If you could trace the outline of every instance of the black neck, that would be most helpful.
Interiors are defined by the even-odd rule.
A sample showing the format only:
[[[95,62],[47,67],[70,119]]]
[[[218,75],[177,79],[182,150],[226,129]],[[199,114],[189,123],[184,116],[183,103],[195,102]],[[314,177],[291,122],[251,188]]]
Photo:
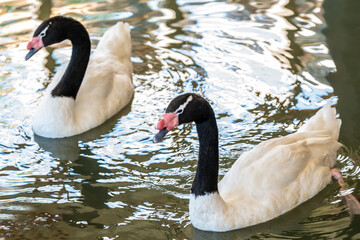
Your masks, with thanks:
[[[199,153],[198,165],[196,175],[190,192],[196,196],[204,195],[210,193],[217,192],[218,188],[218,169],[219,165],[218,160],[219,156],[218,149],[218,131],[215,117],[213,112],[211,108],[211,117],[207,120],[200,123],[196,123],[197,130],[200,144]]]
[[[57,86],[53,89],[51,93],[53,97],[71,97],[75,99],[85,74],[89,59],[91,47],[89,36],[85,28],[79,23],[73,23],[66,26],[67,38],[71,41],[73,46],[71,59],[67,68],[65,72]]]

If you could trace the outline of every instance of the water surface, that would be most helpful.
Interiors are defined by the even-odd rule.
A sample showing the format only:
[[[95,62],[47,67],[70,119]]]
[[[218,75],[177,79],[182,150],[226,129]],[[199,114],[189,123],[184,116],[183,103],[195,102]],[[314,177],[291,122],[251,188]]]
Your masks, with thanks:
[[[239,239],[360,239],[360,218],[349,215],[336,183],[332,183],[314,198],[275,220],[250,228],[224,233],[209,233],[194,229],[189,221],[188,208],[188,196],[196,170],[198,145],[196,132],[193,125],[181,126],[160,143],[154,144],[151,139],[156,132],[155,127],[170,100],[179,94],[186,92],[196,92],[210,101],[216,113],[220,135],[220,172],[221,178],[241,154],[262,141],[292,133],[329,100],[336,104],[344,123],[340,139],[344,146],[339,152],[337,168],[347,177],[346,181],[354,195],[360,195],[359,143],[359,78],[358,71],[359,41],[358,3],[343,0],[341,4],[331,0],[268,1],[244,0],[217,1],[205,0],[150,0],[44,1],[9,0],[0,2],[0,175],[0,233],[3,238],[26,239]],[[104,31],[118,21],[128,22],[132,29],[134,75],[133,82],[136,87],[133,100],[128,106],[104,124],[79,136],[63,139],[47,139],[34,135],[31,128],[31,118],[48,84],[59,67],[68,61],[72,47],[68,41],[40,51],[29,61],[25,62],[26,46],[35,28],[46,18],[60,14],[78,19],[88,29],[94,50]]]

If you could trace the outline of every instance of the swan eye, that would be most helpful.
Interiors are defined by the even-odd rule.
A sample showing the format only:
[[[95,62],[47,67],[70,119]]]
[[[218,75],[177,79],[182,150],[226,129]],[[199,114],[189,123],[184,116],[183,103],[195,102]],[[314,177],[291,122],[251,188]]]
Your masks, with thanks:
[[[188,104],[191,100],[192,102],[193,97],[190,95],[184,103],[178,107],[178,108],[175,112],[177,115],[182,114],[185,108]]]
[[[40,34],[37,36],[41,37],[41,38],[46,36],[46,33],[48,29],[51,24],[51,23],[50,21],[49,25],[46,26],[46,28],[44,28]]]

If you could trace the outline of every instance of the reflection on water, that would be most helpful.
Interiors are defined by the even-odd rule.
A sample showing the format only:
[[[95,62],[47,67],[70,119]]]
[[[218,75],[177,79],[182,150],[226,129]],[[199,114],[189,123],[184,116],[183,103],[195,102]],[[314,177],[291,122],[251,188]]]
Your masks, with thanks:
[[[198,145],[194,126],[186,125],[171,133],[175,136],[156,144],[151,143],[156,123],[170,100],[179,93],[196,92],[208,99],[216,111],[220,135],[220,176],[224,174],[240,154],[262,141],[293,132],[327,100],[337,103],[343,123],[341,138],[344,145],[340,152],[338,165],[355,195],[359,195],[359,133],[357,129],[359,88],[356,58],[359,54],[358,37],[359,24],[357,14],[360,6],[356,1],[344,0],[340,3],[332,0],[320,1],[290,1],[286,0],[272,1],[244,0],[220,1],[172,0],[152,1],[122,0],[104,1],[0,1],[0,161],[0,236],[22,239],[57,239],[61,236],[66,239],[102,238],[147,239],[187,239],[298,238],[327,239],[360,238],[359,217],[349,215],[335,184],[331,184],[314,198],[275,220],[249,228],[225,233],[209,233],[195,230],[189,222],[188,209],[188,195],[195,172]],[[57,14],[73,17],[81,21],[89,31],[93,50],[106,29],[118,21],[127,21],[132,27],[135,95],[133,101],[125,109],[101,126],[81,135],[64,139],[46,139],[33,134],[30,120],[45,89],[54,74],[70,57],[71,47],[68,41],[41,51],[30,61],[25,62],[26,46],[34,29],[44,19]]]

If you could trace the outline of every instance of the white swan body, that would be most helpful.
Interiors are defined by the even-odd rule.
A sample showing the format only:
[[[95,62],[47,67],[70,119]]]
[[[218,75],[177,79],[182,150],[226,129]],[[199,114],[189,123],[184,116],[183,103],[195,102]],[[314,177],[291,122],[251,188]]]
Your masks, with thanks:
[[[91,56],[83,79],[75,99],[71,97],[61,96],[53,96],[52,91],[60,81],[64,73],[67,66],[65,66],[58,71],[47,88],[38,109],[33,118],[33,129],[36,134],[44,137],[53,138],[58,138],[76,135],[91,129],[101,124],[121,110],[125,106],[129,103],[133,95],[134,89],[132,81],[131,44],[129,24],[119,22],[106,31],[99,43],[97,48]]]
[[[268,140],[258,145],[248,152],[242,155],[225,175],[218,185],[218,192],[207,194],[203,196],[197,196],[191,195],[189,208],[191,222],[198,229],[210,231],[227,231],[250,226],[270,220],[290,210],[309,199],[323,189],[331,181],[331,174],[330,170],[336,162],[336,152],[340,145],[337,141],[342,120],[336,118],[336,111],[327,104],[296,132],[287,136]]]

